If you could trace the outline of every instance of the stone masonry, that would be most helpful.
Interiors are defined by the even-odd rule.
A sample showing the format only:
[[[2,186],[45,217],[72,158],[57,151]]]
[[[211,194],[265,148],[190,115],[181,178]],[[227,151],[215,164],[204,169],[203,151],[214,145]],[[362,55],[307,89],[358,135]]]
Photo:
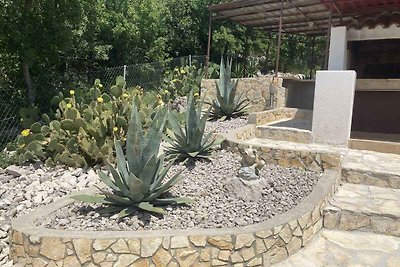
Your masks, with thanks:
[[[245,78],[239,79],[237,92],[239,96],[242,92],[244,97],[248,98],[251,102],[250,111],[262,111],[270,107],[272,102],[273,108],[281,108],[285,106],[285,90],[282,86],[282,79],[280,78],[274,81],[272,75],[267,77],[249,78]],[[211,79],[207,79],[202,81],[202,93],[206,98],[214,98],[216,94],[216,85],[215,83],[219,80]],[[270,101],[271,91],[273,96],[273,101]]]

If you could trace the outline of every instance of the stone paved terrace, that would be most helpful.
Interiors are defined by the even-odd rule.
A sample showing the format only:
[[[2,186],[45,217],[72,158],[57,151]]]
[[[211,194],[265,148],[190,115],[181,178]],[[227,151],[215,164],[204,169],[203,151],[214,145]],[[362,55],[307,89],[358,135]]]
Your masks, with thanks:
[[[310,150],[321,152],[338,152],[343,156],[342,165],[343,169],[351,169],[362,170],[366,172],[373,172],[385,174],[389,174],[396,176],[400,179],[400,155],[375,152],[371,151],[351,150],[353,149],[342,148],[316,144],[304,144],[300,143],[258,138],[250,139],[243,142],[244,144],[256,146],[263,146],[273,148],[292,150]]]
[[[308,246],[279,264],[273,265],[276,267],[336,267],[340,266],[353,267],[384,267],[396,267],[400,266],[400,238],[369,233],[349,232],[326,230],[322,230],[319,234]]]

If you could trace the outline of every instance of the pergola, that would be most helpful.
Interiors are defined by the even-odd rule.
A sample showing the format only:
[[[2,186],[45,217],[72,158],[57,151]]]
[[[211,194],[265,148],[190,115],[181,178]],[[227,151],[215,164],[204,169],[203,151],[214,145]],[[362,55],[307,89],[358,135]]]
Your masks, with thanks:
[[[275,72],[278,73],[282,33],[327,36],[327,41],[325,61],[325,66],[327,66],[329,52],[330,32],[332,26],[347,26],[357,28],[366,27],[364,26],[374,27],[379,24],[387,26],[395,22],[400,23],[400,0],[240,0],[238,1],[230,2],[209,6],[208,9],[210,13],[207,56],[207,67],[209,63],[211,45],[212,25],[213,21],[221,19],[229,19],[242,25],[270,32],[274,32],[278,33],[278,39],[276,63],[276,68]]]

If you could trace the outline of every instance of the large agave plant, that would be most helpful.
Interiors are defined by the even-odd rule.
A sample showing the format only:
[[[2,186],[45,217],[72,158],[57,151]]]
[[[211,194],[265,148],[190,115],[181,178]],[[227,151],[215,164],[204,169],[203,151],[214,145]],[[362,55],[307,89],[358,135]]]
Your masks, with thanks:
[[[112,190],[107,190],[99,188],[101,194],[97,195],[77,195],[72,197],[76,200],[91,203],[101,203],[109,206],[109,210],[116,211],[120,211],[119,217],[124,217],[130,215],[138,208],[146,211],[163,214],[164,210],[160,206],[175,204],[190,203],[191,199],[185,198],[165,197],[165,193],[173,186],[183,179],[179,172],[173,176],[168,181],[163,182],[166,177],[169,170],[173,163],[170,163],[164,168],[164,156],[159,154],[159,150],[162,134],[168,113],[165,108],[157,112],[147,131],[144,131],[136,105],[133,102],[130,124],[128,130],[126,146],[126,155],[125,157],[120,141],[114,140],[116,152],[117,164],[117,169],[110,165],[109,168],[112,177],[100,170],[99,175],[100,179]]]
[[[240,116],[246,113],[246,110],[250,104],[248,99],[243,99],[243,93],[237,96],[237,90],[238,80],[234,81],[232,79],[232,59],[226,65],[222,57],[220,68],[220,78],[216,84],[217,92],[216,96],[217,98],[212,101],[211,106],[212,108],[210,117],[214,119],[219,119],[223,120],[232,118]]]
[[[205,127],[206,123],[209,118],[209,110],[203,114],[202,108],[204,104],[202,100],[197,107],[192,93],[190,93],[188,97],[188,107],[185,116],[185,120],[182,128],[177,112],[170,112],[169,127],[167,130],[167,140],[170,144],[170,146],[166,148],[166,153],[168,157],[180,161],[188,159],[203,158],[208,158],[212,149],[218,142],[212,138],[212,133],[205,134]]]

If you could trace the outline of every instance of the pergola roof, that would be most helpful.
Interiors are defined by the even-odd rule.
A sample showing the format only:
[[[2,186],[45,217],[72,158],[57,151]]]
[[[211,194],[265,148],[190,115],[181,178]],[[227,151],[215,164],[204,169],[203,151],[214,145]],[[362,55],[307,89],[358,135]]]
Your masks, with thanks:
[[[400,24],[400,0],[284,0],[282,12],[282,28],[283,32],[297,34],[326,34],[329,25],[331,11],[332,9],[332,26],[345,25],[359,28],[365,26],[374,27],[379,24],[387,26],[393,23]],[[281,0],[238,0],[240,1],[229,2],[211,6],[207,9],[215,14],[214,19],[220,19],[224,18],[229,19],[243,25],[274,32],[278,32],[281,12]]]

